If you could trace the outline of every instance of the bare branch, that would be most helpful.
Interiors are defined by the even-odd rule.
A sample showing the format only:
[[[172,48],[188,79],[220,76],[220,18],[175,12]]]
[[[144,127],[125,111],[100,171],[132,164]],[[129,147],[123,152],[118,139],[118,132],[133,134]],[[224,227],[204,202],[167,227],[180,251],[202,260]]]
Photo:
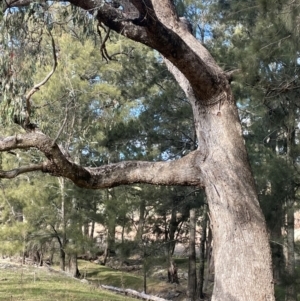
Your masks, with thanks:
[[[119,55],[125,55],[129,57],[131,57],[131,53],[133,49],[132,47],[128,52],[122,51],[116,52],[112,54],[108,54],[106,46],[106,43],[110,36],[110,32],[111,32],[110,28],[105,28],[100,22],[97,27],[97,32],[100,38],[100,43],[101,43],[100,47],[100,51],[103,58],[108,62],[108,60],[113,60],[114,58],[115,57]],[[105,30],[105,36],[103,40],[102,36],[101,29],[99,28],[103,28],[104,32]]]
[[[28,93],[25,98],[26,104],[26,108],[25,127],[28,125],[29,125],[30,121],[31,109],[31,104],[30,100],[33,95],[33,94],[37,92],[41,86],[45,85],[54,73],[57,67],[57,59],[55,43],[52,33],[49,30],[48,32],[51,38],[52,49],[53,57],[53,65],[52,69],[46,77],[39,83],[34,86]]]
[[[102,56],[106,61],[111,60],[111,58],[108,53],[106,47],[106,43],[109,38],[110,32],[110,28],[107,29],[106,32],[104,39],[102,39],[102,37],[100,27],[105,28],[99,24],[97,27],[97,32],[100,38],[101,45],[100,46],[100,51]]]
[[[12,170],[6,171],[4,171],[0,170],[0,178],[12,179],[13,178],[17,177],[18,175],[30,172],[37,171],[42,171],[43,169],[43,164],[38,164],[40,165],[33,165],[21,167]]]
[[[66,111],[64,120],[55,138],[52,143],[52,147],[53,146],[57,143],[56,142],[61,134],[67,122],[68,118],[69,106],[70,102],[69,102],[66,107]]]
[[[227,78],[229,82],[231,82],[233,78],[234,74],[240,73],[242,71],[239,69],[232,69],[234,70],[230,70],[226,71],[225,75]]]

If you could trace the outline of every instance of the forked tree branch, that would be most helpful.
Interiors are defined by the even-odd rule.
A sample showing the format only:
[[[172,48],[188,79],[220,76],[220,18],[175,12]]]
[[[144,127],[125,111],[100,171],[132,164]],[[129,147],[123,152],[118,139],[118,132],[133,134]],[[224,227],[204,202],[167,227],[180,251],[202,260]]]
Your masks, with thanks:
[[[0,138],[0,152],[9,151],[16,149],[26,149],[34,148],[38,149],[46,156],[47,160],[41,164],[22,167],[7,171],[0,171],[0,178],[13,178],[25,172],[40,171],[67,178],[71,180],[77,185],[81,187],[95,189],[112,187],[126,184],[139,183],[144,183],[162,185],[177,185],[202,186],[202,174],[199,166],[205,163],[206,154],[202,154],[199,150],[193,152],[184,157],[174,161],[155,162],[139,161],[123,161],[118,163],[106,165],[94,168],[81,166],[69,160],[60,148],[52,139],[40,132],[30,132],[20,135],[12,136],[4,138]]]
[[[118,13],[113,11],[109,6],[104,6],[99,9],[96,17],[99,22],[101,22],[115,31],[131,39],[142,43],[158,51],[181,71],[194,88],[194,93],[199,102],[204,106],[212,106],[222,101],[226,98],[223,92],[227,89],[228,81],[223,70],[217,64],[213,58],[207,50],[191,33],[187,32],[186,27],[180,20],[176,14],[171,0],[160,0],[162,1],[151,0],[147,1],[140,1],[147,11],[143,21],[133,20],[130,22],[123,22],[117,19]],[[131,0],[130,2],[134,4],[138,1]]]
[[[101,45],[100,46],[100,51],[102,56],[107,62],[112,59],[110,55],[108,53],[106,47],[106,43],[109,38],[110,34],[110,28],[107,29],[105,35],[104,39],[102,39],[101,28],[100,30],[101,25],[98,24],[97,28],[97,32],[100,38]]]

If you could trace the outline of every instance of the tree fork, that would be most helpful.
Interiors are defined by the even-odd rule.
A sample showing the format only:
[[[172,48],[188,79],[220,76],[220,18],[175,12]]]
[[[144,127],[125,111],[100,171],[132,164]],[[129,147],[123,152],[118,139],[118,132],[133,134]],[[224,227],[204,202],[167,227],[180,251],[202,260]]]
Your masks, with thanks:
[[[145,183],[157,185],[178,185],[201,186],[202,181],[199,167],[205,158],[201,152],[197,150],[178,160],[174,161],[158,162],[136,161],[123,161],[118,163],[106,165],[94,168],[90,167],[84,167],[72,162],[64,150],[55,143],[53,145],[53,140],[49,137],[40,132],[32,132],[4,138],[0,138],[0,152],[9,151],[16,149],[25,149],[36,148],[40,150],[48,159],[41,164],[25,166],[6,171],[0,171],[0,178],[13,178],[23,173],[35,171],[40,171],[51,174],[58,177],[61,176],[70,179],[78,186],[91,189],[108,188],[124,184],[141,183]]]

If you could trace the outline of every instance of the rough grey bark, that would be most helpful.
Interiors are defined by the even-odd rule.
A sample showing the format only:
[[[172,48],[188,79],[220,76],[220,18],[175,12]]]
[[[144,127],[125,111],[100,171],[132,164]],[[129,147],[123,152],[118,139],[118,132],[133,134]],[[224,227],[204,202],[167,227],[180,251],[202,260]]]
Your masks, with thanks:
[[[132,161],[123,161],[118,163],[106,165],[95,168],[81,166],[72,161],[56,143],[53,146],[53,139],[40,132],[29,132],[31,133],[20,134],[8,137],[0,137],[0,151],[8,151],[16,149],[25,149],[36,148],[43,152],[48,159],[41,164],[26,166],[7,171],[0,171],[0,178],[13,178],[23,173],[34,171],[40,171],[51,174],[54,176],[62,176],[71,180],[78,186],[92,189],[107,188],[124,184],[141,183],[168,185],[194,185],[201,184],[201,174],[196,166],[200,164],[202,155],[200,151],[195,151],[188,155],[176,161],[158,162]]]
[[[21,173],[37,170],[69,178],[79,186],[96,189],[131,183],[144,183],[168,185],[187,185],[204,187],[210,209],[210,215],[214,240],[215,281],[212,301],[261,301],[274,301],[274,288],[272,275],[270,247],[264,218],[259,206],[257,194],[246,151],[236,104],[230,88],[229,77],[216,63],[209,53],[182,24],[176,14],[171,0],[129,0],[137,9],[140,18],[130,20],[119,10],[100,0],[71,0],[70,3],[92,13],[98,21],[130,39],[140,42],[160,52],[169,63],[171,71],[189,99],[193,110],[194,120],[198,143],[198,149],[181,159],[170,162],[122,162],[93,169],[83,167],[70,161],[52,139],[41,133],[35,132],[0,139],[0,151],[6,151],[18,148],[23,149],[35,147],[45,154],[47,160],[42,164],[0,172],[0,177],[12,178]],[[26,0],[5,0],[6,6],[24,6],[32,1]]]

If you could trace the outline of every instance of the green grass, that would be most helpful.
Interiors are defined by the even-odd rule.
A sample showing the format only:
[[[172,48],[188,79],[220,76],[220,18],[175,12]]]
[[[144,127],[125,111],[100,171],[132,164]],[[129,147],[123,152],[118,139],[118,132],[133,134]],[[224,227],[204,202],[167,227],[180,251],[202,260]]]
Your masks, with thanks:
[[[116,270],[110,268],[85,261],[79,261],[79,269],[83,276],[88,280],[93,282],[98,285],[109,285],[121,288],[128,288],[133,289],[139,291],[143,291],[143,278],[142,271],[133,272],[129,273]],[[164,281],[160,281],[155,279],[147,278],[147,293],[154,294],[170,287],[170,285]]]
[[[25,266],[20,268],[20,267],[2,269],[0,267],[0,301],[72,301],[103,301],[107,300],[112,301],[128,301],[137,300],[125,296],[114,294],[93,285],[85,284],[77,280],[58,273],[51,272],[51,273],[44,268],[38,268]],[[108,273],[105,277],[109,277]]]

